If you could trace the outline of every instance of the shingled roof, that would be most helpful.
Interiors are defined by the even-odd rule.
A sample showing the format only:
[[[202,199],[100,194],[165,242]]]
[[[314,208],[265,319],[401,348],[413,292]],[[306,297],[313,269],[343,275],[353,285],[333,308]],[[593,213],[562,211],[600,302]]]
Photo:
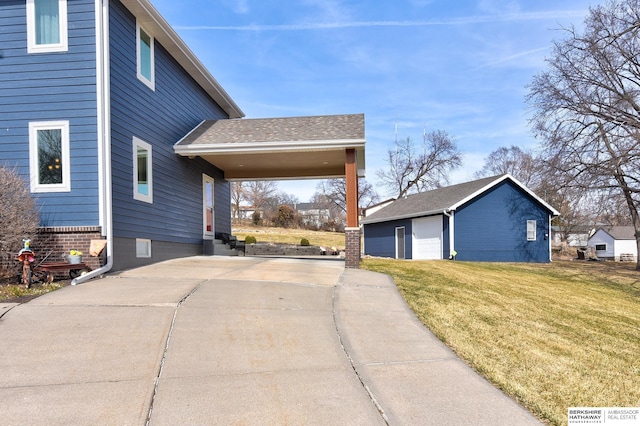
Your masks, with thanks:
[[[632,226],[609,226],[605,227],[598,228],[600,229],[608,234],[615,240],[635,240],[635,228]]]
[[[335,143],[339,141],[361,141],[365,139],[363,114],[350,114],[348,115],[337,115],[273,118],[207,120],[202,123],[188,135],[176,144],[177,147],[186,146],[209,145],[272,142],[328,142]]]
[[[410,195],[400,199],[377,211],[370,216],[362,219],[361,224],[374,223],[430,215],[454,210],[484,192],[507,179],[511,180],[556,215],[560,215],[557,211],[533,193],[509,174],[494,176],[477,180]]]

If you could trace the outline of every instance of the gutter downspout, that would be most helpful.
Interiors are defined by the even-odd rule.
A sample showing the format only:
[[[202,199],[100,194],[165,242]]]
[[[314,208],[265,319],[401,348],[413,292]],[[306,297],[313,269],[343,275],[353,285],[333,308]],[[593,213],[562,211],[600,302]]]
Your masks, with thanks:
[[[450,259],[456,257],[452,254],[455,253],[454,245],[454,212],[453,210],[447,211],[448,210],[443,210],[443,214],[449,218],[449,243]]]
[[[109,66],[110,62],[109,47],[109,0],[95,0],[96,28],[96,75],[97,97],[98,174],[99,186],[100,220],[106,240],[107,260],[104,266],[72,280],[71,285],[77,285],[110,271],[113,266],[113,241],[111,157],[111,133],[110,122],[111,118],[110,87],[110,71]]]

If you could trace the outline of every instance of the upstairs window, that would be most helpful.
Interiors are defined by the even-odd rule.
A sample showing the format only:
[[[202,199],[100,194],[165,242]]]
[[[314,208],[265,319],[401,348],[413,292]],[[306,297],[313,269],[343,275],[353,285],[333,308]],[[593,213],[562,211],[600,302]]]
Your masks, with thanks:
[[[536,237],[537,225],[536,220],[527,220],[527,241],[536,241]]]
[[[26,0],[27,16],[27,25],[28,53],[38,53],[63,52],[68,50],[67,21],[67,0]]]
[[[152,147],[147,143],[135,137],[133,139],[133,176],[134,180],[133,185],[133,198],[137,200],[149,203],[153,203],[152,161]]]
[[[59,122],[34,122],[29,125],[31,191],[35,193],[52,192],[70,192],[69,137],[69,124],[66,120]]]
[[[154,38],[150,35],[137,23],[137,75],[140,80],[153,90],[155,90],[154,50]]]

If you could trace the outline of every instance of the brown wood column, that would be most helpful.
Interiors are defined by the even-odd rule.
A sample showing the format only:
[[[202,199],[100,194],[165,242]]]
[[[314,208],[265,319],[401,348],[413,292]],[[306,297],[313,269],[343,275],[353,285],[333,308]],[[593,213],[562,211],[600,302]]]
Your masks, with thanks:
[[[358,185],[357,162],[356,149],[346,149],[345,175],[346,187],[346,209],[347,221],[345,231],[345,267],[355,269],[359,268],[360,252],[360,232],[358,216]]]

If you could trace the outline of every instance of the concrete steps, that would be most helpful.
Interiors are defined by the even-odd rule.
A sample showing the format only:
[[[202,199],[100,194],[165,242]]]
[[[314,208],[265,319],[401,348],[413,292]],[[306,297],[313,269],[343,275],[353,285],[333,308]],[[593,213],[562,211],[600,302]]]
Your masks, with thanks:
[[[216,239],[212,240],[205,240],[204,242],[203,255],[228,256],[239,256],[238,251],[230,248],[229,245],[223,243],[222,240]]]

